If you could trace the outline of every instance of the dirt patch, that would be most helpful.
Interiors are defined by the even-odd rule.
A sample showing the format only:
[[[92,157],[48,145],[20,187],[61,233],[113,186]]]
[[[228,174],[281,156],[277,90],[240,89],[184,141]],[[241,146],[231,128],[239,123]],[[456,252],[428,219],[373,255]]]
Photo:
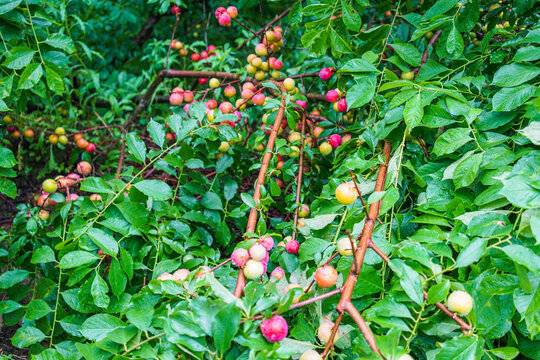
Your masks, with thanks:
[[[13,326],[9,327],[7,326],[3,326],[0,322],[0,358],[4,359],[4,355],[7,356],[9,355],[8,359],[24,360],[28,359],[28,352],[26,349],[22,349],[15,347],[11,344],[11,339],[17,330],[19,326]]]

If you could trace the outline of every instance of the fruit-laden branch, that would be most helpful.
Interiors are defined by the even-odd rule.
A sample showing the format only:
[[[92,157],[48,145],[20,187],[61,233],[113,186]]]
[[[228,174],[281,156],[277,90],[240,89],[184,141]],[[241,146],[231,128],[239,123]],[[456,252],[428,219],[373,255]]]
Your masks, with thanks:
[[[126,133],[128,127],[149,104],[157,88],[165,78],[203,78],[214,77],[219,79],[236,80],[241,80],[241,77],[237,74],[233,73],[209,71],[199,71],[177,70],[167,69],[160,71],[145,93],[140,99],[138,104],[132,114],[127,118],[122,127]],[[125,135],[122,141],[116,173],[117,178],[120,174],[124,160],[126,141]],[[321,94],[306,94],[305,96],[312,101],[326,101],[325,95]],[[251,82],[257,85],[263,83],[251,77],[247,77],[242,81],[247,82]],[[163,98],[166,102],[169,98]],[[314,74],[306,74],[311,76]]]
[[[365,220],[364,228],[359,236],[359,245],[354,251],[354,260],[344,285],[344,289],[340,299],[336,308],[339,314],[334,325],[330,338],[322,354],[323,359],[327,357],[329,352],[333,345],[336,333],[344,313],[347,312],[358,325],[365,339],[372,350],[384,359],[377,346],[373,334],[360,314],[354,307],[351,301],[355,285],[356,285],[363,263],[367,248],[373,232],[376,220],[380,210],[380,202],[371,203],[368,214]],[[384,146],[383,155],[386,161],[380,167],[379,172],[376,179],[375,192],[384,190],[384,186],[391,150],[391,146],[390,142],[386,141]]]
[[[301,145],[299,155],[299,168],[297,178],[296,196],[295,201],[296,207],[294,212],[292,240],[296,240],[297,232],[298,215],[300,208],[300,200],[301,190],[303,178],[303,155],[305,139],[305,130],[306,116],[305,111],[302,115],[301,126]]]
[[[251,37],[247,39],[241,44],[236,48],[237,51],[241,49],[250,41],[256,37],[257,37],[265,31],[271,26],[282,18],[286,16],[297,3],[297,2],[294,4],[279,15],[277,16],[271,21],[254,33]],[[305,0],[300,0],[298,1],[302,2]]]
[[[281,125],[285,110],[286,91],[282,83],[274,82],[279,87],[283,94],[281,97],[281,105],[279,109],[268,140],[266,152],[263,157],[262,163],[255,186],[253,198],[257,207],[260,201],[261,195],[261,187],[264,183],[266,177],[266,173],[271,159],[273,155],[274,144],[278,134],[278,131]],[[246,228],[246,233],[251,233],[255,231],[257,222],[258,212],[257,208],[251,208]],[[233,294],[237,297],[241,296],[245,287],[246,280],[243,272],[240,268],[238,272],[237,283]]]
[[[463,332],[466,333],[472,330],[472,327],[468,323],[463,320],[456,314],[450,311],[444,304],[440,303],[433,304],[442,311],[458,324]],[[368,247],[375,251],[387,264],[390,260],[389,257],[369,239],[368,243]],[[424,289],[423,294],[424,298],[427,302],[428,297],[428,293]]]

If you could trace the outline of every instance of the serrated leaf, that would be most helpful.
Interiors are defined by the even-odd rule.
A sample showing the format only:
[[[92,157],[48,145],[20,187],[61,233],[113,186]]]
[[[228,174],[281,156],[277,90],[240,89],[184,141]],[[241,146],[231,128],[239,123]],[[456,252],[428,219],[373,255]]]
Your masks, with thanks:
[[[404,110],[403,116],[408,128],[412,129],[416,127],[421,123],[424,113],[422,102],[422,97],[419,92],[416,96],[406,103]]]
[[[131,131],[127,136],[127,142],[126,142],[129,153],[134,156],[136,160],[140,163],[144,163],[146,158],[146,147],[143,141],[139,138],[137,134]]]
[[[165,127],[161,124],[160,124],[153,120],[151,120],[147,128],[151,138],[159,147],[163,149],[163,146],[165,142]]]

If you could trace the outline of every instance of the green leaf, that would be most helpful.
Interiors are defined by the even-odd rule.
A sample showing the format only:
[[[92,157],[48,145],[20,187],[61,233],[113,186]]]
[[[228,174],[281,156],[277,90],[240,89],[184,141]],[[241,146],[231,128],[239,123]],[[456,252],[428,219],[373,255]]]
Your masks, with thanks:
[[[16,8],[22,1],[23,0],[0,0],[0,15],[6,14],[7,13]]]
[[[540,59],[540,47],[532,46],[533,45],[524,47],[518,49],[512,60],[512,61],[516,62],[525,61],[535,61],[539,59]]]
[[[209,209],[214,210],[223,210],[223,207],[221,199],[218,195],[213,192],[206,192],[202,197],[201,202],[203,206]]]
[[[18,70],[28,66],[31,62],[36,52],[36,51],[27,47],[13,47],[7,55],[5,60],[2,65],[9,69]],[[1,7],[1,0],[0,1],[0,9]]]
[[[250,194],[246,193],[241,193],[241,198],[243,202],[251,208],[257,209],[254,198]]]
[[[488,351],[499,358],[509,360],[513,359],[518,356],[520,352],[517,348],[511,347],[503,347],[499,348],[489,350],[486,351]]]
[[[457,29],[456,26],[453,26],[452,29],[449,34],[447,39],[446,46],[448,53],[452,54],[461,55],[463,52],[464,46],[463,39],[460,33]]]
[[[16,165],[17,163],[14,156],[12,151],[10,149],[3,147],[0,146],[0,167],[5,168],[10,168]]]
[[[437,284],[431,287],[428,292],[428,304],[434,304],[440,302],[445,302],[443,301],[447,298],[450,288],[450,283],[449,281],[445,279],[442,283]]]
[[[122,269],[120,263],[117,259],[113,258],[111,262],[111,265],[109,273],[109,282],[111,286],[111,289],[114,295],[118,297],[124,292],[127,282],[127,278]]]
[[[43,246],[35,250],[30,261],[33,264],[45,263],[52,262],[56,261],[55,256],[55,254],[52,248],[46,245]]]
[[[516,87],[508,88],[503,88],[493,96],[492,105],[494,111],[510,111],[520,106],[537,93],[538,88],[531,85],[525,84]]]
[[[11,339],[12,344],[17,347],[22,348],[27,347],[33,344],[40,342],[46,338],[46,335],[40,330],[34,327],[29,326],[19,328]]]
[[[79,332],[85,337],[90,340],[97,341],[101,340],[107,336],[107,334],[114,330],[125,326],[125,323],[116,317],[108,314],[98,314],[89,318],[83,323],[79,329]]]
[[[363,59],[356,58],[346,62],[339,70],[340,73],[344,72],[353,73],[378,72],[380,71],[373,65],[369,62]]]
[[[503,66],[495,73],[493,79],[492,83],[499,86],[504,87],[513,87],[519,85],[528,81],[534,78],[540,74],[540,68],[527,64],[512,63],[512,64]]]
[[[102,230],[97,228],[90,228],[87,232],[88,235],[95,244],[102,250],[104,254],[115,256],[117,255],[119,249],[117,241],[113,237]]]
[[[455,169],[453,175],[453,179],[456,189],[459,188],[468,186],[472,184],[478,172],[484,157],[484,153],[477,153],[465,159],[458,164]]]
[[[241,317],[240,311],[233,302],[224,307],[216,314],[212,327],[213,338],[215,347],[219,354],[223,354],[230,349],[232,340],[236,335],[239,329]]]
[[[9,288],[18,283],[22,282],[29,274],[30,273],[26,270],[18,269],[14,270],[11,270],[3,272],[0,276],[0,289],[5,289]]]
[[[171,198],[173,194],[171,187],[167,184],[159,180],[144,180],[133,185],[137,189],[146,195],[156,200],[166,200]]]
[[[66,35],[58,33],[55,33],[54,35],[47,39],[44,43],[55,48],[61,49],[69,54],[73,53],[75,51],[75,47],[73,42],[70,37]]]
[[[421,54],[416,47],[411,44],[392,44],[392,48],[393,47],[397,55],[410,65],[416,67],[421,65]]]
[[[454,7],[456,3],[460,0],[443,0],[441,1],[436,1],[434,5],[430,8],[426,12],[422,17],[423,20],[427,20],[439,15],[443,14]]]
[[[463,336],[449,340],[443,343],[440,352],[435,356],[434,360],[475,360],[480,359],[483,348],[483,341],[476,337],[463,335]]]
[[[18,196],[17,189],[15,183],[12,181],[4,178],[0,178],[0,192],[13,199]]]
[[[103,178],[97,177],[88,177],[81,182],[80,187],[81,190],[93,193],[108,193],[113,194],[114,192],[109,185]]]
[[[403,114],[405,122],[410,130],[418,126],[421,122],[424,115],[424,112],[422,104],[422,97],[419,92],[416,96],[406,103]]]
[[[223,173],[227,169],[234,164],[234,160],[232,156],[225,154],[217,160],[216,165],[216,173],[220,174]]]
[[[346,95],[346,101],[349,109],[357,108],[366,104],[371,101],[374,95],[376,86],[376,82],[374,76],[367,76],[363,75],[356,78],[357,83],[350,88]]]
[[[526,127],[520,130],[518,130],[519,133],[528,138],[529,138],[534,145],[540,145],[540,121],[533,121]]]
[[[341,0],[343,20],[344,23],[347,28],[352,31],[358,31],[362,24],[361,17],[345,0]]]
[[[159,147],[163,149],[163,146],[165,142],[165,127],[161,124],[153,120],[151,120],[147,128],[151,138]]]
[[[99,257],[89,252],[80,250],[76,250],[68,253],[63,256],[60,261],[59,266],[60,268],[65,269],[73,268],[91,263],[99,259]]]
[[[109,291],[107,284],[103,278],[96,272],[94,279],[91,286],[91,294],[93,299],[96,306],[101,308],[105,308],[109,305],[110,299],[107,295],[108,289]]]
[[[146,158],[146,147],[143,141],[139,138],[137,134],[131,131],[127,136],[127,144],[128,152],[135,157],[136,160],[140,163],[144,163]]]
[[[537,255],[530,249],[521,245],[510,245],[502,248],[502,251],[516,263],[524,266],[537,275],[540,274],[540,256]]]
[[[453,128],[445,131],[435,142],[433,149],[433,153],[439,156],[451,153],[455,151],[462,146],[468,142],[473,140],[469,135],[471,130],[467,128]]]
[[[464,267],[468,266],[477,261],[486,253],[486,247],[488,240],[483,238],[477,238],[471,242],[468,246],[463,249],[458,256],[456,262],[456,268]]]
[[[332,27],[330,27],[330,38],[332,46],[332,53],[336,55],[348,53],[352,53],[352,49],[350,47],[348,42]]]
[[[18,84],[18,89],[29,89],[33,87],[38,83],[41,78],[43,74],[43,68],[41,64],[33,63],[28,65],[23,72],[20,77]]]
[[[26,313],[26,319],[31,320],[36,320],[41,318],[45,316],[50,312],[52,311],[47,303],[43,300],[39,299],[36,299],[31,301],[28,305]]]
[[[400,279],[400,284],[403,289],[408,296],[412,300],[420,306],[424,301],[423,294],[423,289],[422,280],[419,274],[413,269],[407,265],[402,260],[398,259],[392,259],[389,263],[391,269],[397,274]]]
[[[64,92],[64,85],[62,77],[54,70],[51,67],[45,66],[46,78],[47,84],[48,86],[55,94],[60,95]]]

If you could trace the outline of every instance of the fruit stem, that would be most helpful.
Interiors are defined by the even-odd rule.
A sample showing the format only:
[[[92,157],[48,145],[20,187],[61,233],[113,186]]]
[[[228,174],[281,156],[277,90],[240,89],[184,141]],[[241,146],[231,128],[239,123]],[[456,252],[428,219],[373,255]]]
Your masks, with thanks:
[[[305,128],[306,116],[305,111],[302,115],[301,126],[301,145],[299,155],[299,167],[297,181],[296,195],[295,204],[297,205],[294,212],[292,240],[295,241],[297,236],[297,230],[298,216],[300,205],[300,201],[301,191],[303,176],[303,154],[305,138]]]

